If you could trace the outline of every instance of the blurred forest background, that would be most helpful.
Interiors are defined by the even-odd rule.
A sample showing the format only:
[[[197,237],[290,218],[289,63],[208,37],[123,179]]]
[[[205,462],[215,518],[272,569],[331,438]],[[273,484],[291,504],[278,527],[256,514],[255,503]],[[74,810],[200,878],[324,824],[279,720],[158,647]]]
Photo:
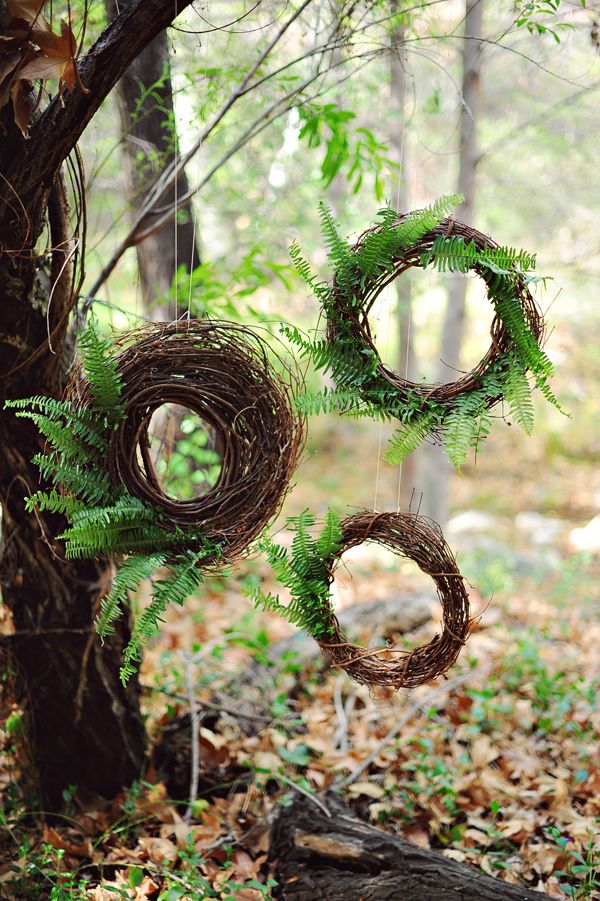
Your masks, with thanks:
[[[424,448],[398,468],[382,461],[391,426],[332,415],[309,417],[307,448],[277,528],[285,542],[285,518],[309,508],[322,518],[327,509],[419,510],[438,519],[468,581],[480,621],[447,685],[376,697],[330,670],[321,676],[318,661],[292,642],[288,625],[256,612],[241,590],[246,581],[270,576],[257,555],[223,579],[215,579],[184,609],[172,611],[141,667],[148,728],[157,737],[174,718],[189,716],[189,685],[201,704],[220,693],[235,710],[249,688],[228,682],[232,673],[270,662],[266,728],[248,737],[234,716],[221,726],[207,707],[202,714],[201,783],[191,827],[168,799],[188,797],[189,769],[175,785],[146,772],[119,810],[93,814],[103,825],[83,853],[74,809],[66,831],[45,830],[33,860],[49,882],[76,892],[90,860],[109,869],[93,897],[106,901],[119,889],[139,898],[227,897],[266,897],[263,820],[274,790],[321,791],[336,779],[363,817],[516,884],[523,883],[558,897],[597,898],[600,831],[598,740],[600,521],[600,383],[598,95],[600,80],[598,9],[591,3],[434,2],[369,4],[341,22],[334,0],[307,5],[257,75],[265,81],[239,99],[188,161],[185,157],[291,11],[286,3],[211,0],[187,11],[94,118],[79,144],[86,174],[87,242],[85,294],[103,328],[121,330],[147,318],[214,317],[250,324],[278,336],[282,322],[314,330],[319,310],[291,266],[288,249],[295,239],[316,270],[328,277],[317,212],[320,198],[332,207],[344,233],[358,236],[387,204],[403,213],[460,190],[466,198],[456,215],[500,243],[538,253],[538,273],[549,278],[535,293],[548,323],[546,350],[557,368],[553,386],[568,416],[536,399],[536,426],[530,437],[499,416],[481,454],[452,472],[438,448]],[[482,357],[489,345],[490,308],[479,280],[417,270],[386,289],[372,320],[383,360],[417,380],[451,380]],[[439,613],[430,582],[410,563],[369,545],[352,555],[334,587],[339,610],[377,600],[388,618],[351,623],[349,630],[365,643],[399,636],[411,646],[436,632]],[[185,176],[163,197],[166,225],[146,243],[122,251],[151,176],[184,158]],[[163,464],[173,492],[190,491],[189,456],[211,459],[184,442]],[[218,768],[225,783],[246,766],[255,774],[239,795],[210,791],[210,777]],[[5,786],[13,783],[17,713],[4,738]],[[88,3],[88,29],[99,28],[114,9],[110,3]],[[2,877],[10,897],[28,897],[15,870]],[[127,841],[106,839],[117,817],[127,824]],[[256,829],[245,845],[238,815],[241,807]],[[414,622],[396,627],[394,618],[405,605]],[[191,196],[170,222],[167,212],[190,189]],[[307,384],[318,388],[323,376],[306,370]],[[193,885],[191,854],[204,882]],[[270,645],[286,651],[274,664]]]

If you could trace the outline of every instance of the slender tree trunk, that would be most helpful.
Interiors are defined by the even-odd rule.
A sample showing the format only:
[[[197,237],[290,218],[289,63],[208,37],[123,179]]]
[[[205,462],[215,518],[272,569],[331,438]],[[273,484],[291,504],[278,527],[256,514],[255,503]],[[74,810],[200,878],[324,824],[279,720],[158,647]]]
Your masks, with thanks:
[[[460,117],[460,140],[458,190],[466,198],[456,211],[456,218],[469,224],[473,224],[475,203],[477,152],[477,130],[481,108],[481,45],[479,39],[482,35],[482,23],[484,0],[467,0],[462,53],[463,68],[462,83],[462,101]],[[464,335],[467,281],[465,276],[448,274],[448,290],[446,311],[443,326],[437,378],[441,382],[454,381],[459,375],[461,367],[461,353]],[[449,485],[452,468],[447,458],[438,447],[429,447],[426,451],[426,484],[424,496],[424,511],[443,526],[448,519]]]
[[[409,210],[409,203],[406,165],[407,161],[406,142],[406,98],[408,81],[406,53],[404,49],[404,26],[400,25],[393,30],[391,38],[390,69],[390,100],[392,128],[389,139],[393,159],[399,166],[399,183],[397,195],[394,199],[398,212],[404,213]],[[416,367],[412,323],[411,276],[408,272],[395,282],[396,300],[396,317],[398,329],[398,372],[404,377],[410,380],[415,379]],[[403,462],[400,477],[400,508],[405,511],[409,509],[417,481],[418,455],[413,453]],[[392,12],[398,12],[398,0],[392,0]]]
[[[149,178],[153,178],[172,161],[178,146],[167,34],[163,30],[135,59],[119,82],[116,91],[119,111],[130,202],[133,206],[146,190]],[[187,307],[187,298],[180,298],[177,306],[172,295],[173,278],[182,265],[188,272],[200,264],[190,203],[170,222],[136,246],[144,312],[155,320],[171,320]],[[166,206],[174,205],[176,196],[185,194],[189,187],[185,171],[182,167],[176,189],[165,192],[159,204]],[[106,0],[107,15],[111,18],[132,0]]]

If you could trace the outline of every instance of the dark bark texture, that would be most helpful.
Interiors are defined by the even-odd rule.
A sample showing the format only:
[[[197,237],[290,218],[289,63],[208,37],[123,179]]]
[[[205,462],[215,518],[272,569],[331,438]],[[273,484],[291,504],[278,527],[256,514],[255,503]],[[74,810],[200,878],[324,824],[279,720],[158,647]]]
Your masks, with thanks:
[[[65,346],[69,316],[75,303],[70,262],[73,247],[69,211],[59,169],[101,103],[132,60],[189,3],[158,0],[135,0],[104,32],[79,66],[88,94],[78,87],[62,101],[54,100],[33,125],[26,141],[13,123],[10,103],[0,114],[0,388],[0,497],[3,519],[0,559],[0,591],[13,616],[15,635],[2,637],[2,647],[16,675],[19,693],[29,719],[33,779],[42,807],[51,811],[60,807],[64,787],[76,783],[82,795],[96,793],[109,797],[141,773],[145,740],[135,679],[125,691],[117,679],[120,652],[129,634],[125,623],[102,648],[92,626],[102,588],[107,584],[106,568],[95,562],[65,563],[60,545],[50,539],[65,527],[59,518],[26,513],[23,498],[38,487],[38,471],[29,461],[43,447],[34,426],[3,409],[5,400],[40,394],[61,396],[69,362]],[[44,228],[48,229],[50,253],[40,255],[36,244]]]
[[[330,817],[313,801],[299,795],[290,807],[282,808],[272,830],[270,852],[276,867],[275,874],[279,884],[277,897],[286,901],[411,901],[536,901],[548,896],[525,888],[513,886],[431,851],[422,849],[403,839],[368,825],[352,816],[351,810],[332,794],[324,798]]]

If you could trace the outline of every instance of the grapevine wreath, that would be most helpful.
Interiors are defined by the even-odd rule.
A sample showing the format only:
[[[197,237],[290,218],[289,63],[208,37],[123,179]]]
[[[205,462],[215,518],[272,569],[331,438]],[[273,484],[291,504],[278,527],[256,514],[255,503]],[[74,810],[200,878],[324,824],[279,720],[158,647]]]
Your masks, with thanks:
[[[247,592],[259,608],[278,613],[310,634],[335,666],[342,668],[356,681],[370,685],[383,685],[394,689],[415,687],[443,674],[454,664],[470,632],[469,598],[462,575],[438,525],[427,517],[393,512],[378,513],[363,511],[342,520],[331,510],[327,514],[322,534],[315,539],[309,531],[316,521],[308,511],[290,520],[295,535],[290,549],[281,547],[269,538],[263,538],[261,545],[278,581],[289,590],[292,599],[285,605],[273,594],[266,594],[257,586],[249,588]],[[344,552],[367,541],[375,542],[398,554],[414,561],[422,571],[433,579],[442,608],[443,632],[426,645],[410,651],[382,646],[367,648],[352,644],[342,632],[332,607],[331,586]]]

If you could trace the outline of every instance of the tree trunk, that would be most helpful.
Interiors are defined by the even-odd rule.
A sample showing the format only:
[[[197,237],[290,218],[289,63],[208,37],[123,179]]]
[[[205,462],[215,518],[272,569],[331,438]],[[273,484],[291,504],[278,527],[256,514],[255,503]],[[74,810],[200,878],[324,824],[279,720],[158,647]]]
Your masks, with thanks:
[[[149,178],[153,180],[173,159],[178,146],[167,35],[163,30],[132,63],[118,83],[116,91],[119,111],[130,202],[132,207],[147,189]],[[187,308],[187,297],[179,299],[178,305],[171,296],[174,275],[183,266],[188,273],[200,264],[190,202],[180,210],[175,218],[136,246],[144,313],[158,322],[175,318]],[[187,193],[189,187],[185,171],[182,167],[176,189],[177,197]],[[126,3],[106,0],[107,15],[112,19]],[[168,190],[159,201],[161,206],[175,205],[175,190]]]
[[[460,117],[460,141],[458,190],[466,200],[457,208],[456,219],[473,225],[476,187],[477,143],[477,129],[481,108],[480,74],[481,70],[481,47],[482,23],[484,0],[467,0],[462,55],[463,66],[462,85],[462,101]],[[464,335],[467,279],[459,274],[447,274],[448,286],[446,311],[443,326],[437,378],[442,383],[452,381],[459,377],[461,366],[461,353]],[[452,466],[440,447],[432,446],[426,449],[426,482],[424,496],[424,512],[444,527],[448,518],[449,486]]]
[[[44,445],[33,423],[3,409],[4,400],[43,394],[60,396],[65,365],[64,337],[56,339],[54,356],[46,352],[39,365],[28,365],[27,357],[48,342],[47,330],[60,321],[72,306],[71,273],[67,265],[59,276],[64,254],[56,254],[49,272],[34,273],[35,258],[4,254],[0,263],[3,339],[0,409],[0,496],[3,512],[3,531],[0,555],[0,587],[4,602],[11,611],[15,634],[3,637],[2,648],[17,679],[17,694],[25,708],[31,741],[32,781],[44,810],[56,810],[61,806],[63,789],[76,784],[82,794],[98,793],[110,798],[139,774],[142,765],[145,741],[136,680],[124,691],[119,682],[118,663],[128,632],[126,624],[102,647],[92,627],[102,583],[108,586],[106,570],[94,561],[65,562],[59,543],[47,537],[59,534],[67,524],[60,517],[27,513],[22,498],[37,488],[40,474],[30,460]],[[48,201],[52,246],[59,247],[70,240],[68,214],[61,177],[56,180]],[[19,246],[19,228],[5,219],[2,234]],[[50,285],[55,285],[51,310],[47,310]]]
[[[70,361],[66,348],[67,327],[76,299],[71,263],[74,251],[67,201],[59,170],[101,103],[133,59],[190,1],[134,0],[105,30],[79,65],[81,85],[50,102],[32,124],[26,140],[14,123],[11,102],[0,111],[0,229],[2,252],[0,259],[0,498],[4,518],[0,557],[0,591],[13,619],[14,635],[2,636],[0,647],[10,662],[6,673],[13,673],[29,725],[31,776],[43,808],[52,811],[61,807],[63,790],[74,783],[82,795],[97,793],[110,798],[141,773],[146,739],[139,707],[139,685],[134,677],[124,690],[117,675],[121,652],[129,633],[124,621],[102,648],[92,628],[98,600],[108,578],[102,566],[94,561],[65,562],[60,544],[47,537],[59,534],[67,524],[60,517],[26,513],[23,497],[39,487],[39,473],[30,459],[43,445],[33,424],[4,409],[4,401],[36,395],[61,396]],[[38,240],[47,223],[49,254],[39,254]]]
[[[410,901],[535,901],[548,896],[489,877],[481,872],[449,859],[438,853],[423,849],[401,838],[366,824],[352,816],[351,810],[332,794],[323,799],[330,816],[314,801],[298,795],[293,804],[280,810],[271,835],[270,856],[276,863],[275,875],[279,884],[276,897],[285,901]]]
[[[406,97],[408,84],[406,52],[404,48],[405,28],[401,25],[393,30],[391,38],[390,69],[390,104],[392,115],[392,129],[389,140],[393,160],[399,165],[399,180],[396,201],[396,209],[401,213],[409,212],[409,202],[406,163]],[[411,275],[409,270],[395,283],[397,310],[396,316],[398,328],[398,371],[401,376],[414,381],[416,371],[412,325]],[[413,453],[403,462],[400,475],[400,509],[407,511],[411,504],[417,481],[418,455]],[[393,14],[398,12],[398,0],[394,0],[391,7]]]

